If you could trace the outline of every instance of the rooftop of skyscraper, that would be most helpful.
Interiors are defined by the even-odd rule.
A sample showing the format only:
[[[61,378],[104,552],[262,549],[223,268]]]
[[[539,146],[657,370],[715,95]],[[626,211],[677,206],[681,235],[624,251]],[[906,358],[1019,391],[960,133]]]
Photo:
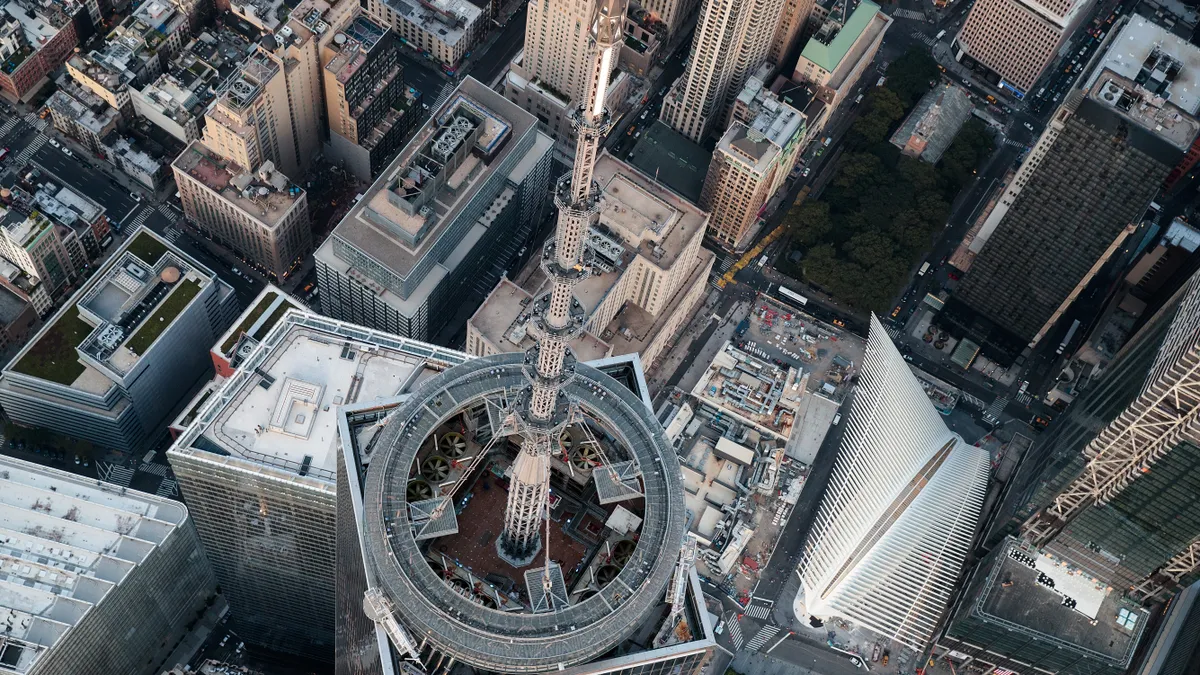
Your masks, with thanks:
[[[0,455],[0,557],[0,625],[6,626],[0,645],[0,660],[6,672],[31,673],[63,636],[82,624],[96,607],[187,518],[187,511],[180,502],[124,489],[112,484]]]
[[[1085,84],[1087,100],[1093,101],[1135,124],[1140,129],[1180,150],[1187,150],[1200,131],[1200,123],[1196,116],[1200,106],[1200,49],[1162,27],[1139,15],[1133,15],[1106,40],[1107,50],[1098,59]],[[1081,105],[1080,115],[1087,111]]]
[[[338,406],[391,399],[431,376],[439,368],[465,361],[464,354],[307,313],[282,304],[283,312],[241,362],[235,374],[218,383],[214,393],[202,391],[191,406],[192,421],[171,450],[260,471],[289,474],[293,481],[332,490],[339,442],[337,416]],[[259,305],[251,306],[234,325],[241,326],[254,315]]]
[[[214,275],[147,230],[142,229],[109,259],[70,300],[30,341],[3,370],[6,377],[14,373],[45,380],[96,394],[103,394],[129,373],[158,338],[207,286],[220,282]]]
[[[341,83],[346,83],[368,59],[375,47],[389,30],[365,12],[359,12],[353,19],[340,28],[329,43],[328,47],[336,52],[336,56],[325,66],[328,71],[334,74]]]

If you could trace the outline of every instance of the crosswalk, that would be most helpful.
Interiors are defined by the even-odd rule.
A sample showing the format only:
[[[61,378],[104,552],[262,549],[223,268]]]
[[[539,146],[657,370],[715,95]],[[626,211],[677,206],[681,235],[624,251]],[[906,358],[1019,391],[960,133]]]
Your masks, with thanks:
[[[1021,392],[1016,395],[1015,399],[1018,403],[1022,405],[1029,406],[1033,400],[1033,396],[1025,392]]]
[[[435,102],[430,105],[430,111],[435,111],[440,109],[443,104],[447,101],[454,88],[453,84],[447,83],[442,88]]]
[[[48,139],[45,135],[38,134],[30,143],[17,154],[15,162],[16,166],[24,166],[32,157],[32,156],[46,144]]]
[[[140,226],[146,222],[146,221],[154,211],[148,208],[140,208],[136,216],[129,222],[123,224],[123,232],[131,232],[135,230]]]
[[[924,13],[920,11],[905,9],[896,9],[893,13],[893,17],[914,20],[926,21],[927,19]]]
[[[739,620],[738,620],[736,614],[730,617],[726,622],[727,628],[736,651],[741,649],[745,642],[741,629]]]
[[[139,467],[139,471],[140,471],[163,477],[167,476],[170,470],[167,466],[160,464],[142,462]]]
[[[169,242],[174,243],[181,235],[182,237],[182,232],[174,227],[169,226],[164,229],[164,236]]]
[[[179,213],[166,204],[165,203],[157,205],[157,211],[173,223],[178,218],[178,214]]]
[[[983,416],[985,420],[991,423],[998,421],[1000,415],[1010,401],[1009,396],[1001,395],[994,400],[984,412]]]
[[[771,607],[763,605],[757,605],[751,604],[746,611],[746,615],[752,618],[763,620],[770,618]]]
[[[50,124],[48,120],[40,118],[40,117],[32,113],[26,113],[25,118],[26,122],[40,131],[45,131]]]
[[[97,462],[97,472],[100,479],[113,484],[128,488],[134,478],[136,471],[123,465],[119,465],[105,462]]]
[[[893,341],[899,340],[901,336],[901,330],[897,327],[893,325],[885,325],[885,331]]]
[[[17,117],[10,117],[2,124],[0,124],[0,137],[3,137],[10,133],[19,121]]]
[[[718,264],[718,268],[722,274],[726,272],[734,265],[735,261],[734,259],[728,256],[722,256]]]
[[[773,625],[764,625],[746,645],[746,649],[751,652],[756,652],[763,647],[766,643],[780,632],[780,627]]]
[[[171,498],[179,495],[179,493],[177,481],[165,477],[161,482],[156,492],[157,496]]]
[[[920,31],[912,31],[911,37],[917,39],[929,47],[931,47],[936,43],[936,39],[923,33]],[[908,10],[898,10],[898,12]]]
[[[1014,147],[1025,147],[1027,143],[1008,138],[1005,138],[1003,142],[1006,146],[1007,145]]]

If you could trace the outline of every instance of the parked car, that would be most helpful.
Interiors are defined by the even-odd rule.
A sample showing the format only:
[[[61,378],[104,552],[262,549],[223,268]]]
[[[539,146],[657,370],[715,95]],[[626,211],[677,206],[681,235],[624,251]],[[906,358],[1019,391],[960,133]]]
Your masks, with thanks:
[[[52,138],[51,138],[47,140],[51,146],[56,148],[60,148],[62,146],[59,142]]]

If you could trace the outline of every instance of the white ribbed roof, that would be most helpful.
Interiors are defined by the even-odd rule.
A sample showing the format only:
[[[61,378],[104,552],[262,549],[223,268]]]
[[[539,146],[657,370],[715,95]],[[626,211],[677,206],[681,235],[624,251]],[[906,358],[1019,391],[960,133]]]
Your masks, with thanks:
[[[862,371],[835,467],[808,541],[801,567],[802,584],[801,597],[806,613],[821,617],[840,616],[919,649],[929,641],[967,553],[983,501],[989,469],[988,452],[969,445],[948,429],[881,325],[873,315]]]

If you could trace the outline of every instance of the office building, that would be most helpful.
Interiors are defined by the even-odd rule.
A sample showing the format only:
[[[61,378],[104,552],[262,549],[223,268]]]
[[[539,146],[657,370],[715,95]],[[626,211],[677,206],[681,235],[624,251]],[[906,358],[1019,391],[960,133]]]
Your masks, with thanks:
[[[968,309],[952,311],[952,323],[999,359],[1011,361],[1024,347],[1036,345],[1093,278],[1121,248],[1165,178],[1200,132],[1196,115],[1200,102],[1200,73],[1180,65],[1200,56],[1200,49],[1136,14],[1115,28],[1107,52],[1094,58],[1090,69],[1083,72],[1079,89],[1071,90],[969,245],[975,256],[954,296]],[[1059,224],[1053,228],[1043,227],[1047,221]]]
[[[992,81],[1018,98],[1027,96],[1045,69],[1056,58],[1061,47],[1073,34],[1095,4],[1092,0],[980,0],[972,8],[952,46],[956,60],[985,71]]]
[[[448,75],[454,76],[465,57],[487,33],[489,18],[485,10],[467,0],[421,0],[417,2],[408,2],[404,0],[369,0],[364,6],[371,14],[384,20],[402,39],[405,44],[437,61]]]
[[[137,453],[156,441],[172,413],[202,376],[211,371],[208,347],[231,321],[237,305],[232,289],[210,271],[144,228],[129,238],[0,373],[0,402],[11,421],[26,427],[42,428],[107,447]]]
[[[936,164],[975,110],[971,97],[964,89],[952,83],[947,83],[929,91],[921,98],[905,120],[891,137],[890,142],[901,149],[902,154]]]
[[[878,320],[873,314],[864,360],[828,491],[823,497],[799,567],[801,586],[795,606],[798,619],[840,617],[920,652],[931,640],[951,597],[960,571],[970,549],[991,469],[988,451],[969,445],[950,430]]]
[[[98,203],[66,185],[61,179],[38,165],[32,163],[18,168],[16,181],[8,187],[7,204],[13,222],[23,216],[33,222],[47,221],[56,233],[30,231],[30,238],[23,247],[28,257],[15,250],[16,239],[9,242],[9,256],[34,270],[40,270],[51,279],[58,279],[55,268],[61,265],[68,275],[85,273],[91,263],[101,256],[102,244],[110,230],[105,209]],[[68,261],[64,264],[60,258],[58,244],[66,251]]]
[[[955,609],[938,646],[984,663],[1019,671],[1035,667],[1047,672],[1119,674],[1129,667],[1149,615],[1140,604],[1164,599],[1196,580],[1200,546],[1200,518],[1195,507],[1200,437],[1187,422],[1200,408],[1195,379],[1200,356],[1200,277],[1195,276],[1145,321],[1088,389],[1056,421],[1039,450],[1026,457],[1007,487],[983,543],[994,551],[973,573],[968,592]],[[1033,579],[1018,587],[996,588],[1016,562],[1029,565],[1053,578],[1050,587]]]
[[[5,573],[0,578],[0,620],[6,627],[0,643],[0,661],[4,672],[19,675],[79,675],[85,673],[127,673],[131,675],[157,675],[172,664],[164,663],[216,595],[215,583],[187,508],[181,502],[122,488],[71,473],[3,456],[0,462],[0,555]]]
[[[532,3],[527,10],[525,46],[520,58],[514,61],[506,77],[504,93],[506,97],[537,118],[540,129],[554,140],[556,151],[561,159],[568,160],[574,155],[575,133],[570,116],[586,93],[589,57],[587,27],[595,3],[566,0]],[[633,85],[630,77],[622,72],[614,78],[604,102],[610,110],[618,110]],[[611,68],[617,70],[617,62]]]
[[[79,271],[64,239],[69,233],[59,229],[47,215],[43,215],[33,201],[32,195],[23,189],[15,189],[14,185],[6,190],[9,201],[0,207],[0,255],[17,266],[28,275],[40,281],[50,298],[56,301],[64,296],[78,277]]]
[[[220,156],[201,141],[194,141],[172,162],[172,170],[178,187],[184,214],[198,227],[252,261],[267,274],[281,279],[287,276],[297,261],[312,248],[312,231],[306,192],[293,183],[268,160],[252,171]]]
[[[768,60],[771,64],[781,65],[785,64],[787,58],[799,45],[813,12],[814,0],[784,0],[778,22],[771,42]]]
[[[748,81],[767,60],[784,0],[704,0],[696,27],[690,63],[682,76],[674,83],[664,99],[660,118],[664,123],[695,142],[700,143],[725,131],[733,102]]]
[[[735,103],[734,119],[717,144],[708,168],[699,205],[711,213],[709,236],[722,246],[731,250],[744,250],[757,230],[756,225],[767,207],[794,167],[807,136],[806,119],[800,111],[780,101],[763,83],[768,65],[757,76],[752,78]]]
[[[824,21],[805,45],[792,76],[793,80],[811,83],[817,87],[818,94],[832,109],[851,96],[860,78],[873,61],[893,20],[876,5],[868,0],[862,0],[846,19],[840,12],[831,13]]]
[[[0,91],[13,100],[28,101],[48,80],[49,74],[63,64],[79,42],[75,17],[85,20],[87,8],[73,1],[37,3],[30,0],[8,0],[0,6]]]
[[[586,360],[637,353],[645,368],[653,371],[703,298],[715,255],[701,247],[709,220],[706,213],[629,165],[605,153],[597,161],[594,175],[600,186],[599,223],[589,231],[587,245],[593,254],[592,275],[573,290],[587,314],[584,333],[571,344],[578,358]],[[534,298],[541,297],[550,287],[535,258],[515,283],[505,277],[491,292],[467,324],[466,351],[476,357],[526,349],[534,343],[531,322]]]
[[[192,421],[166,453],[194,518],[207,557],[240,628],[239,636],[250,644],[326,662],[334,659],[335,587],[344,571],[334,550],[337,533],[337,450],[339,442],[338,414],[340,407],[392,398],[432,374],[466,358],[462,354],[295,310],[282,316],[214,392],[201,392],[187,409]],[[240,325],[253,315],[253,307],[236,322]],[[362,594],[358,595],[357,615],[361,616]]]
[[[146,119],[183,143],[199,139],[204,103],[201,97],[205,92],[190,88],[174,75],[165,72],[152,82],[139,89],[130,89],[131,102],[134,112],[139,116]]]
[[[448,307],[468,311],[489,291],[527,245],[542,216],[548,190],[551,140],[537,130],[535,118],[472,78],[467,78],[432,116],[342,220],[314,255],[323,314],[415,339],[429,340],[448,324],[455,331],[470,314],[449,312]]]
[[[80,142],[91,152],[99,155],[103,153],[103,138],[117,129],[122,122],[120,113],[91,91],[79,86],[70,78],[59,77],[58,88],[45,103],[51,112],[51,119],[56,129]]]
[[[325,100],[330,132],[328,159],[338,163],[362,181],[371,181],[386,165],[415,126],[419,113],[411,108],[418,102],[410,87],[406,86],[395,33],[366,11],[358,11],[351,19],[337,29],[337,34],[324,45],[322,54]]]
[[[1200,580],[1178,594],[1167,609],[1163,620],[1136,675],[1188,675],[1200,661]]]
[[[646,77],[662,58],[659,50],[666,44],[667,26],[658,16],[635,3],[628,6],[624,28],[625,41],[621,46],[619,62],[623,70],[630,72],[639,77]]]

